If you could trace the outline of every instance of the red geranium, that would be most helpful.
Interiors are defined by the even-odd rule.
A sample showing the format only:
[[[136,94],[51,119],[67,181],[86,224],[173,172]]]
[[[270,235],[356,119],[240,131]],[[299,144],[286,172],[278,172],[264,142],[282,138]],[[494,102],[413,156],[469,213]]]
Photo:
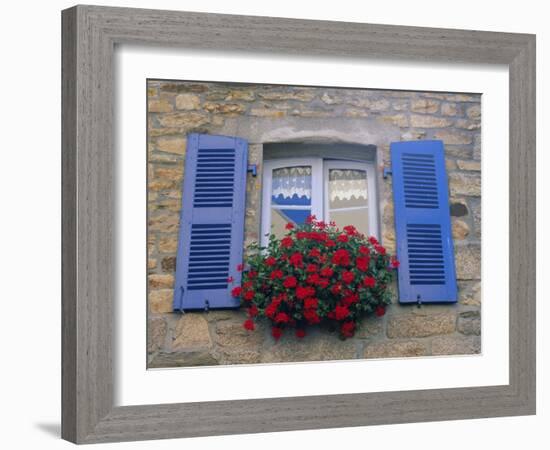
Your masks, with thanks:
[[[273,280],[279,279],[283,277],[283,271],[278,269],[273,271],[270,274],[270,279]]]
[[[248,319],[243,323],[243,327],[247,330],[252,331],[255,329],[255,325],[253,321],[251,319]]]
[[[367,238],[350,225],[339,231],[334,223],[319,222],[311,216],[304,225],[287,225],[285,236],[280,240],[271,235],[267,248],[262,249],[256,244],[247,249],[246,266],[239,286],[232,287],[231,294],[240,299],[249,319],[242,325],[252,331],[256,320],[266,320],[270,324],[273,338],[279,339],[286,329],[294,329],[297,338],[305,336],[307,327],[329,321],[344,339],[353,336],[362,317],[369,314],[379,317],[385,313],[386,305],[391,302],[391,291],[389,287],[395,274],[394,270],[399,264],[374,237]]]
[[[270,256],[265,259],[265,264],[268,266],[272,266],[276,264],[277,260],[277,259],[272,256]]]
[[[279,340],[282,335],[282,329],[279,327],[272,327],[272,329],[271,333],[273,337],[275,340]]]
[[[367,276],[363,278],[363,284],[367,287],[371,288],[375,286],[376,284],[376,280],[374,277],[370,276]]]
[[[282,248],[287,248],[292,247],[292,246],[294,242],[292,238],[287,236],[281,240],[281,244],[280,244]]]
[[[342,281],[345,283],[350,283],[354,280],[355,276],[353,272],[351,271],[345,271],[343,272],[342,273]]]
[[[293,276],[287,276],[283,282],[283,286],[286,288],[292,288],[296,287],[297,283],[297,279]]]
[[[290,222],[289,222],[285,225],[285,229],[288,230],[292,230],[294,228],[294,224]]]

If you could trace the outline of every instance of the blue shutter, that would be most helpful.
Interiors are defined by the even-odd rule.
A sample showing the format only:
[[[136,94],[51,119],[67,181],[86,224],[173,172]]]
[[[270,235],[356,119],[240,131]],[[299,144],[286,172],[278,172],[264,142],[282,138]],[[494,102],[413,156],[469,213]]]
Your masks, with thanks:
[[[236,270],[237,265],[242,263],[243,253],[247,155],[248,145],[245,140],[233,137],[198,134],[189,134],[187,140],[178,251],[176,265],[176,277],[173,306],[175,310],[187,310],[211,308],[231,308],[239,306],[239,301],[231,296],[232,287],[240,284],[241,273]],[[234,283],[228,283],[228,277],[233,277]]]
[[[446,169],[443,143],[439,141],[413,141],[392,143],[391,152],[397,255],[400,262],[398,273],[399,301],[403,303],[436,303],[457,301],[457,290]]]

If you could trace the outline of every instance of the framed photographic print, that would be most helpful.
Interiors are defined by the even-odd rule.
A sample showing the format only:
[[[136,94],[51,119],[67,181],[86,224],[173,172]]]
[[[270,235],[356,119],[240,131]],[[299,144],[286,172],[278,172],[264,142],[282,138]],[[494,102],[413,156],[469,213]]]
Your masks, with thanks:
[[[63,11],[63,438],[80,443],[199,436],[527,414],[535,412],[534,248],[535,182],[534,37],[530,35],[83,6]]]

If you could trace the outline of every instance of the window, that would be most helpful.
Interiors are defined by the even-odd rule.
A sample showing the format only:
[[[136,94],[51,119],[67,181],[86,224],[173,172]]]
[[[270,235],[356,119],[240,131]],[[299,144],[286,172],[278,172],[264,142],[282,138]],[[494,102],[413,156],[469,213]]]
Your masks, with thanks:
[[[279,237],[284,236],[286,223],[302,224],[310,214],[328,222],[333,221],[341,228],[347,225],[354,225],[359,231],[368,235],[378,236],[378,210],[376,202],[376,190],[375,167],[373,162],[314,158],[291,158],[267,160],[264,165],[262,228],[262,245],[266,245],[270,232]]]

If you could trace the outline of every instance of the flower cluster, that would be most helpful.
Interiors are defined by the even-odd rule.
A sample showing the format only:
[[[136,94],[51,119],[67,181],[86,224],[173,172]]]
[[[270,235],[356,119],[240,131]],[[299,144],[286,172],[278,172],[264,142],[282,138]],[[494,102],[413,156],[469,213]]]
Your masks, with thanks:
[[[265,318],[270,322],[272,336],[278,340],[286,329],[294,329],[297,337],[304,338],[307,327],[325,322],[338,329],[341,337],[345,339],[354,335],[361,317],[371,314],[384,316],[386,305],[391,302],[391,294],[388,287],[393,278],[393,271],[399,264],[374,237],[367,238],[352,226],[345,226],[342,232],[332,223],[327,224],[310,216],[304,225],[297,226],[288,222],[286,235],[280,240],[271,234],[267,248],[252,244],[248,249],[245,265],[239,266],[239,270],[243,270],[242,285],[233,288],[232,295],[240,299],[242,305],[247,311],[248,319],[243,323],[246,330],[254,331],[256,319]]]

